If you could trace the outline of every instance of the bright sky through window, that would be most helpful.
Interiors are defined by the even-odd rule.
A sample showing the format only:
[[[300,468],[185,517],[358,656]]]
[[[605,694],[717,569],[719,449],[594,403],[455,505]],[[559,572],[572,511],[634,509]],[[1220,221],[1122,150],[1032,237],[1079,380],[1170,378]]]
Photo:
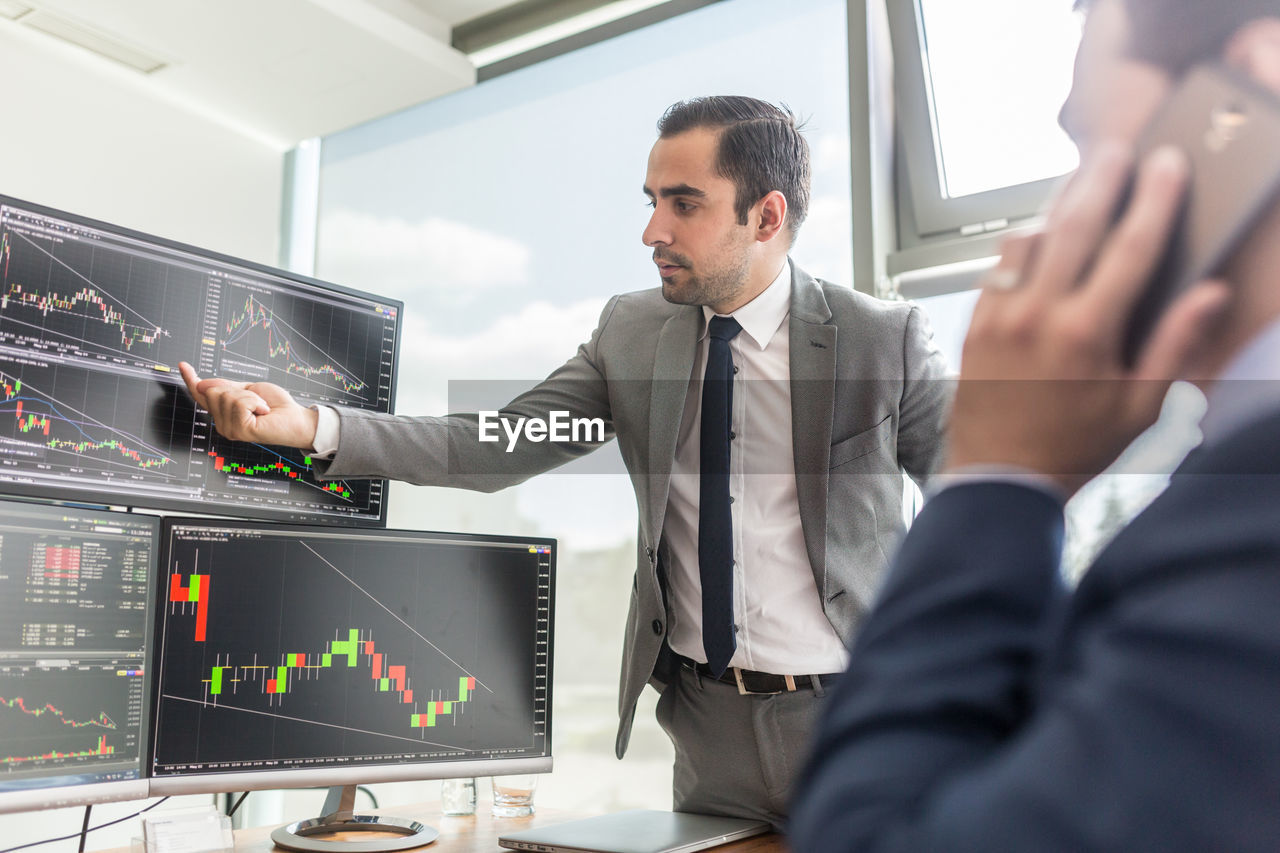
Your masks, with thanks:
[[[932,88],[932,106],[943,196],[952,198],[1061,175],[1074,169],[1078,162],[1074,147],[1056,123],[1057,112],[1070,87],[1072,63],[1080,35],[1079,20],[1067,0],[966,0],[919,0],[926,48],[926,72]]]

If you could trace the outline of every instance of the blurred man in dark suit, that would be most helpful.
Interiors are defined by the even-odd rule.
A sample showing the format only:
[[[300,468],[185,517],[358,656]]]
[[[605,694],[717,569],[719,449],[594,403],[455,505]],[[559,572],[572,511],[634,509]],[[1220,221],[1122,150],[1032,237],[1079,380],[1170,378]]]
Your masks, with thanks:
[[[1166,146],[1135,162],[1133,143],[1190,66],[1215,61],[1280,100],[1280,1],[1265,0],[1094,0],[1089,6],[1072,89],[1061,119],[1081,148],[1082,166],[1055,203],[1040,234],[1008,242],[974,314],[948,441],[948,483],[931,498],[909,534],[855,648],[850,669],[836,690],[793,804],[792,847],[796,852],[857,850],[1136,851],[1280,850],[1280,233],[1280,203],[1273,199],[1221,270],[1221,280],[1197,285],[1172,304],[1130,367],[1122,346],[1128,317],[1172,230],[1190,169],[1184,151]],[[1155,420],[1169,381],[1192,378],[1208,393],[1203,446],[1176,472],[1168,489],[1104,550],[1073,594],[1059,580],[1064,501]],[[1112,225],[1130,176],[1136,177],[1130,201]]]

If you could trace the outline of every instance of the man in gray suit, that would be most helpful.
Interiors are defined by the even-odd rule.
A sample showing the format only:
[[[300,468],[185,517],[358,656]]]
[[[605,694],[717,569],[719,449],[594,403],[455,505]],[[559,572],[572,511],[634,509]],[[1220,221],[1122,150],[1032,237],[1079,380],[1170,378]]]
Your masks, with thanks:
[[[922,479],[937,465],[948,398],[943,366],[918,308],[875,299],[813,278],[789,262],[787,252],[805,215],[809,194],[809,149],[789,111],[746,97],[710,97],[676,104],[661,118],[643,189],[655,209],[643,236],[661,276],[662,288],[612,297],[590,339],[559,370],[502,409],[502,418],[596,417],[606,426],[598,441],[495,442],[486,440],[478,414],[407,418],[339,408],[303,408],[275,385],[198,379],[188,364],[181,366],[190,391],[228,438],[332,452],[326,477],[376,476],[493,492],[553,468],[616,438],[634,486],[639,510],[638,555],[622,664],[616,751],[621,758],[628,742],[637,698],[647,682],[662,692],[657,717],[676,747],[674,797],[676,809],[765,818],[779,824],[829,680],[847,664],[846,648],[875,593],[889,548],[902,530],[902,470]]]

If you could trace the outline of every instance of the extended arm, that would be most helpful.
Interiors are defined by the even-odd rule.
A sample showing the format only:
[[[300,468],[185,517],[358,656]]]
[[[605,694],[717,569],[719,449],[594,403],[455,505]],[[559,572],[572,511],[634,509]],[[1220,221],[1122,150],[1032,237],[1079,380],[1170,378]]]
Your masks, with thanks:
[[[415,483],[495,491],[570,461],[613,438],[613,424],[607,384],[599,364],[598,347],[618,300],[609,301],[593,334],[568,361],[540,383],[502,408],[498,414],[512,422],[522,417],[549,420],[553,412],[563,412],[565,419],[591,421],[593,428],[579,430],[577,441],[519,441],[509,453],[507,437],[498,430],[499,441],[481,441],[477,413],[428,417],[407,417],[336,407],[340,420],[340,443],[333,461],[314,460],[317,472],[324,477],[387,477]],[[300,405],[283,389],[269,383],[236,383],[220,379],[199,380],[189,365],[180,366],[189,389],[198,404],[209,410],[220,433],[230,439],[311,449],[315,434],[316,412]]]
[[[579,429],[579,440],[562,441],[517,439],[513,443],[502,429],[489,428],[488,434],[497,441],[482,441],[478,413],[452,414],[440,417],[405,417],[339,408],[341,440],[333,461],[318,466],[325,477],[385,476],[420,484],[495,491],[567,463],[615,437],[608,385],[599,364],[598,345],[616,302],[611,300],[590,340],[569,360],[540,383],[502,407],[496,414],[510,425],[522,418],[539,418],[548,422],[554,412],[563,421],[595,422],[593,427]]]

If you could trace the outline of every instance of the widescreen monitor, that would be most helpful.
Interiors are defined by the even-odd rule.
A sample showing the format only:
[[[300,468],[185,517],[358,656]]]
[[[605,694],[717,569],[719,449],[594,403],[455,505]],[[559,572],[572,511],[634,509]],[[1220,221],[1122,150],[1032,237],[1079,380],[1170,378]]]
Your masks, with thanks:
[[[213,519],[169,518],[163,528],[161,596],[157,610],[155,726],[150,760],[151,794],[177,794],[549,771],[555,542],[539,538],[283,525]]]
[[[392,412],[402,305],[397,302],[77,216],[0,196],[0,492],[55,499],[297,521],[377,526],[385,523],[385,480],[317,480],[309,457],[291,449],[227,442],[212,430],[208,416],[192,405],[175,367],[185,359],[204,375],[281,384],[303,402],[331,403],[381,412]]]
[[[150,516],[0,500],[0,812],[146,797],[145,758],[148,745],[149,682],[147,668],[152,619],[150,604],[159,543],[160,519]]]

